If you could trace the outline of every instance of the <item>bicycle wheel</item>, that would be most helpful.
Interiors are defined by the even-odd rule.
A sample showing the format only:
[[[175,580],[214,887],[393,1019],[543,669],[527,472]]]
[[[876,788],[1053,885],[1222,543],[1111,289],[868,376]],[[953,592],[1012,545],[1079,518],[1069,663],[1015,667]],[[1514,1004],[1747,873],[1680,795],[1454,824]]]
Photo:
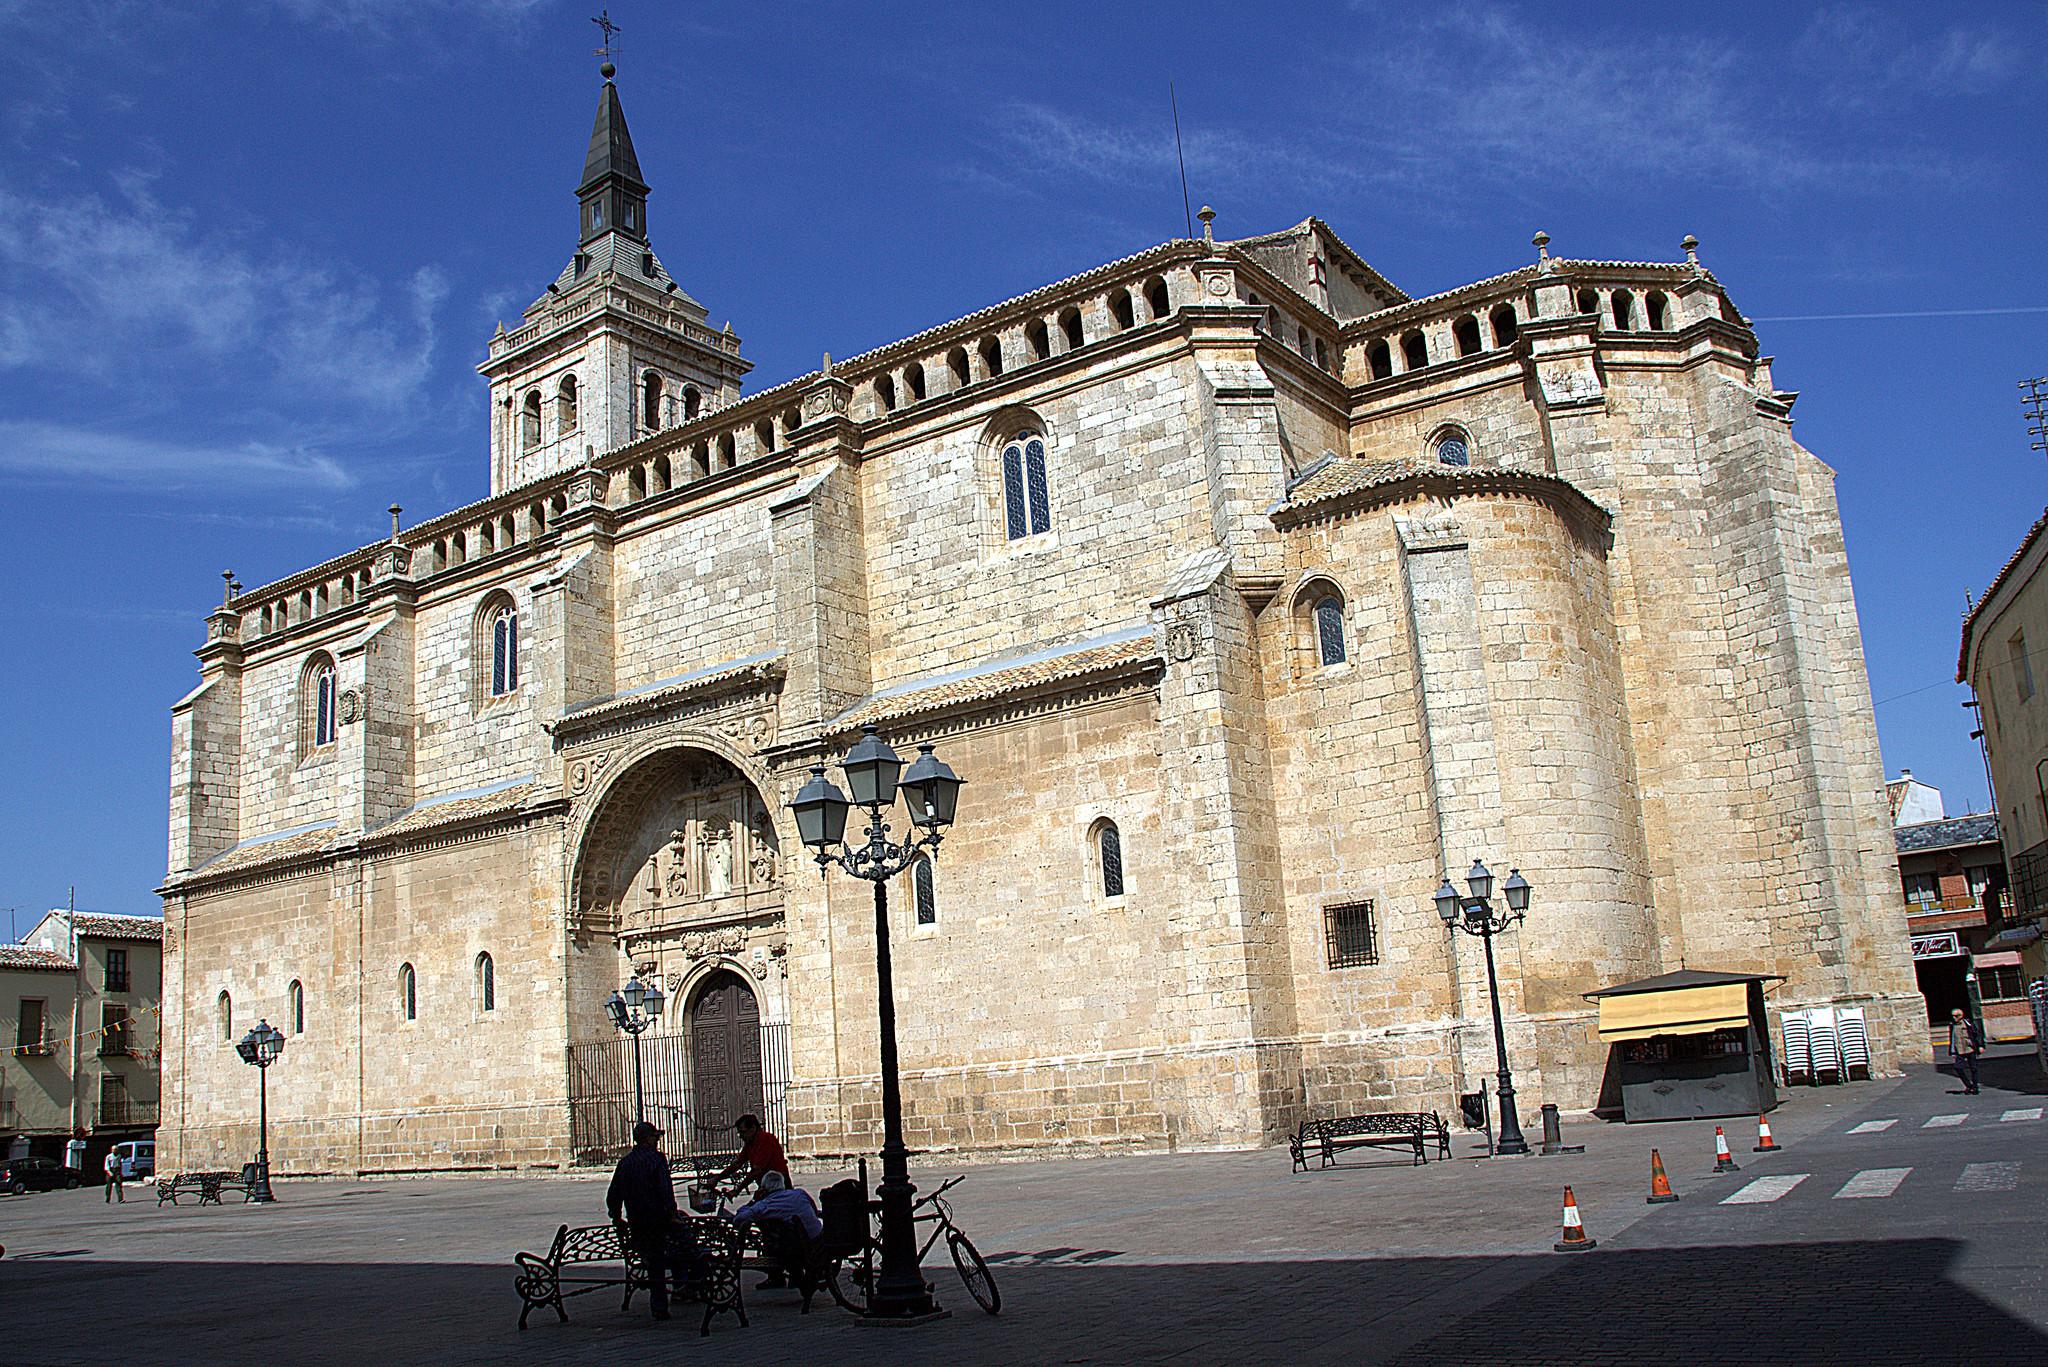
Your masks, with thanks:
[[[864,1250],[859,1254],[833,1260],[824,1273],[823,1281],[834,1302],[847,1311],[860,1315],[867,1313],[872,1293],[873,1282],[870,1260]]]
[[[968,1238],[957,1231],[948,1231],[948,1244],[952,1259],[970,1294],[986,1313],[994,1316],[999,1312],[1001,1301],[1000,1293],[988,1265]]]

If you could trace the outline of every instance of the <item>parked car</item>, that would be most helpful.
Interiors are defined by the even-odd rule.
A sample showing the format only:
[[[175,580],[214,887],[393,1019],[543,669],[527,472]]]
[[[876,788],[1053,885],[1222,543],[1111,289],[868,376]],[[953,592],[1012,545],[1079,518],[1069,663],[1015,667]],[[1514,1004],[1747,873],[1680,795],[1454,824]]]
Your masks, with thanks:
[[[0,1190],[17,1196],[31,1190],[75,1189],[81,1185],[81,1175],[75,1170],[64,1166],[53,1159],[32,1157],[0,1160]]]
[[[141,1140],[136,1141],[126,1141],[113,1145],[112,1152],[121,1161],[123,1180],[138,1180],[154,1177],[154,1140]]]

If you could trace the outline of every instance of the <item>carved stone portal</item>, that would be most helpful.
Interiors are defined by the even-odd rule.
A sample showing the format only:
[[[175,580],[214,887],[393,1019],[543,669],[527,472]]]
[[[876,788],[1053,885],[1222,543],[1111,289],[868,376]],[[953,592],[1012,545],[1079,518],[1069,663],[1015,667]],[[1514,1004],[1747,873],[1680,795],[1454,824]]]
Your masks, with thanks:
[[[734,952],[745,945],[745,931],[732,923],[760,920],[781,910],[779,841],[772,817],[755,787],[727,761],[702,751],[678,750],[646,760],[618,782],[590,827],[578,865],[573,913],[579,928],[628,936],[638,943],[649,938],[687,942],[690,933],[730,926],[741,935]]]

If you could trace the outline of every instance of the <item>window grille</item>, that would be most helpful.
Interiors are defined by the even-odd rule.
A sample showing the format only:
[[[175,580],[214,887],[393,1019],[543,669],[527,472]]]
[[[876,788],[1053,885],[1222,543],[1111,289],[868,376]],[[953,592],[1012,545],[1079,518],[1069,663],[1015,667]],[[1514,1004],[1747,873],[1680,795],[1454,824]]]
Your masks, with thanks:
[[[129,1012],[126,1005],[107,1005],[102,1007],[102,1023],[98,1053],[103,1057],[126,1055],[130,1050],[129,1027]]]
[[[1002,456],[1003,489],[1007,539],[1014,540],[1046,531],[1050,526],[1049,482],[1045,445],[1042,437],[1032,432],[1021,432],[1005,446]]]
[[[1104,896],[1109,898],[1122,897],[1125,891],[1123,860],[1119,829],[1112,823],[1105,823],[1101,828],[1098,839]]]
[[[492,617],[492,668],[491,697],[505,696],[517,690],[519,669],[518,652],[518,619],[516,610],[509,606],[499,609]]]
[[[316,748],[334,743],[335,737],[336,712],[335,675],[332,667],[323,665],[315,673],[315,711],[313,743]]]
[[[1343,604],[1336,597],[1326,597],[1316,604],[1314,611],[1317,634],[1320,663],[1326,666],[1344,663],[1347,658],[1343,627]]]
[[[1331,969],[1378,964],[1379,957],[1372,901],[1325,907],[1328,965]]]
[[[1467,467],[1470,463],[1469,444],[1467,438],[1461,434],[1452,433],[1441,438],[1436,447],[1437,459],[1444,465],[1455,467]]]
[[[928,858],[919,858],[913,865],[916,925],[933,925],[936,921],[936,908],[933,866]]]

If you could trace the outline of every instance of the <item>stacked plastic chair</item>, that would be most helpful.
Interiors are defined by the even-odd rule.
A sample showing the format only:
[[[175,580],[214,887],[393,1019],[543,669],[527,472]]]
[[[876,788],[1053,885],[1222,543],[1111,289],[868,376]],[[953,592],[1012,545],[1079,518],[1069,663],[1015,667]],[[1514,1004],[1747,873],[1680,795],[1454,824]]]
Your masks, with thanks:
[[[1781,1018],[1781,1031],[1785,1062],[1785,1084],[1789,1085],[1812,1082],[1811,1035],[1809,1023],[1802,1013],[1785,1012]]]
[[[1811,1063],[1813,1079],[1817,1083],[1843,1081],[1842,1059],[1838,1046],[1834,1008],[1820,1007],[1809,1010],[1808,1016],[1811,1032]]]
[[[1870,1078],[1870,1056],[1864,1010],[1860,1008],[1840,1008],[1837,1014],[1837,1034],[1844,1080],[1852,1079],[1860,1068],[1862,1078]]]

